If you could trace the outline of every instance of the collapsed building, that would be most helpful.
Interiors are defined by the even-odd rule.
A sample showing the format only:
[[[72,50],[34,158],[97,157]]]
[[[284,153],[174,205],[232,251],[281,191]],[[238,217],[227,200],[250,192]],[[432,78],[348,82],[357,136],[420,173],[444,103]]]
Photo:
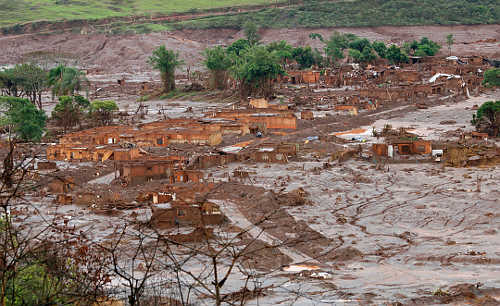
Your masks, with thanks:
[[[400,67],[394,66],[389,66],[385,63],[379,63],[375,66],[368,65],[364,68],[357,64],[345,64],[335,69],[327,69],[322,72],[316,71],[288,71],[288,76],[280,78],[279,82],[283,85],[290,84],[297,86],[306,85],[309,92],[303,96],[294,95],[293,91],[304,92],[294,87],[288,90],[295,103],[300,106],[310,105],[319,111],[347,111],[357,116],[358,110],[372,110],[387,104],[406,102],[422,105],[445,99],[460,99],[479,94],[483,89],[481,84],[484,70],[488,69],[488,64],[479,57],[462,58],[462,60],[451,60],[444,58],[430,57],[412,59],[416,63],[404,64]],[[303,119],[311,119],[310,113],[304,113]]]

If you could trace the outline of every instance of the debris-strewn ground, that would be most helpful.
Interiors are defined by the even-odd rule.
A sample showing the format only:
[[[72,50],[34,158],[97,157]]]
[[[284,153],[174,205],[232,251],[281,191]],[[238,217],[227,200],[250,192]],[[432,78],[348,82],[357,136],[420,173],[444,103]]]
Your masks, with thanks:
[[[50,57],[54,52],[76,62],[85,67],[93,67],[107,73],[133,73],[135,79],[138,72],[152,71],[147,64],[147,58],[157,46],[164,45],[179,52],[187,65],[193,67],[192,71],[201,69],[202,53],[205,48],[214,45],[227,45],[239,38],[244,37],[242,31],[227,29],[215,29],[211,30],[191,30],[135,35],[84,35],[69,33],[50,35],[28,35],[0,37],[2,52],[0,56],[0,66],[15,63],[34,55],[44,58]],[[500,57],[500,25],[483,25],[471,26],[462,25],[458,26],[426,26],[392,27],[348,28],[316,29],[267,29],[261,31],[263,43],[279,40],[284,40],[293,45],[299,45],[309,44],[314,47],[323,48],[322,44],[317,40],[309,39],[309,33],[319,33],[326,37],[335,31],[351,33],[374,40],[397,43],[427,37],[446,46],[446,35],[453,34],[455,39],[455,43],[452,48],[452,53],[460,56],[480,53],[487,56]],[[447,48],[442,48],[443,55],[448,52]]]
[[[178,101],[156,99],[138,103],[140,83],[145,82],[154,88],[158,77],[146,64],[147,57],[156,45],[161,43],[180,51],[189,64],[200,61],[200,51],[208,45],[225,44],[242,35],[232,30],[213,31],[190,31],[119,37],[60,34],[46,37],[30,36],[0,38],[8,50],[0,56],[0,62],[10,64],[20,61],[22,56],[34,51],[70,52],[89,72],[92,97],[116,98],[121,114],[115,121],[126,133],[105,135],[97,148],[74,138],[67,148],[83,151],[115,146],[113,153],[137,149],[139,158],[130,163],[144,168],[135,175],[144,179],[132,184],[133,173],[120,177],[128,160],[112,160],[99,151],[84,163],[71,155],[59,159],[53,156],[55,169],[41,171],[29,179],[42,186],[24,196],[39,211],[27,218],[33,228],[57,216],[57,221],[80,231],[96,242],[108,243],[117,237],[114,229],[133,222],[130,232],[142,226],[156,226],[159,233],[195,244],[203,238],[204,228],[183,222],[188,209],[214,203],[215,210],[202,211],[221,221],[210,228],[212,237],[238,237],[235,250],[254,240],[249,249],[252,255],[242,259],[242,266],[259,271],[262,290],[251,294],[260,297],[250,303],[266,305],[289,304],[309,305],[402,303],[421,305],[447,303],[458,305],[488,305],[500,302],[499,199],[500,166],[495,162],[454,169],[434,156],[376,163],[371,144],[384,142],[383,131],[434,141],[440,149],[462,140],[473,130],[470,121],[479,104],[500,98],[500,91],[477,87],[472,93],[450,86],[440,93],[432,92],[416,102],[408,97],[381,99],[374,108],[364,108],[373,98],[369,94],[362,97],[363,101],[344,100],[344,95],[359,96],[363,84],[334,88],[327,84],[280,84],[279,94],[287,99],[286,112],[297,127],[272,131],[243,133],[244,124],[215,117],[218,111],[255,112],[256,117],[269,117],[277,109],[266,111],[242,109],[243,104],[208,91]],[[337,29],[366,37],[388,41],[401,41],[425,36],[441,41],[446,33],[455,33],[457,40],[452,52],[473,54],[481,47],[481,55],[498,56],[498,42],[476,42],[482,39],[499,38],[500,27],[492,26],[423,27]],[[139,132],[177,129],[167,141],[203,126],[214,128],[217,121],[236,128],[216,143],[163,143],[162,135],[135,139]],[[310,30],[267,30],[262,33],[265,42],[279,38],[303,44]],[[244,273],[238,269],[226,283],[225,294],[237,296],[246,282]],[[183,169],[169,168],[161,173],[162,179],[145,174],[169,157],[182,165]],[[40,161],[48,159],[45,150],[56,145],[43,144],[34,146],[18,145],[19,153],[36,152]],[[260,159],[244,152],[272,153],[275,146],[294,153],[272,161],[267,154]],[[199,156],[228,158],[209,167],[196,167]],[[211,263],[206,258],[196,261],[185,268],[198,272]],[[335,109],[342,103],[361,108],[352,113]],[[499,139],[471,139],[485,146],[494,146]],[[315,118],[301,119],[302,110],[312,110]],[[188,183],[189,171],[196,172],[201,180]],[[49,112],[56,105],[46,96],[45,110]],[[241,154],[229,154],[226,147],[241,149]],[[475,69],[463,77],[481,78]],[[116,143],[114,137],[122,137],[135,142]],[[118,79],[126,79],[124,89],[115,84]],[[341,100],[320,103],[338,94]],[[432,85],[400,83],[406,90],[414,85]],[[65,180],[48,187],[55,177]],[[132,128],[136,123],[151,124],[148,129],[143,126]],[[135,245],[132,240],[124,249],[132,250]],[[367,82],[374,86],[377,79],[371,77]],[[186,250],[179,246],[174,252],[182,253]],[[179,86],[186,80],[179,75]],[[366,71],[360,70],[355,75],[362,76]],[[210,303],[202,295],[199,301]],[[330,30],[316,30],[326,35]],[[396,83],[386,91],[397,89]]]

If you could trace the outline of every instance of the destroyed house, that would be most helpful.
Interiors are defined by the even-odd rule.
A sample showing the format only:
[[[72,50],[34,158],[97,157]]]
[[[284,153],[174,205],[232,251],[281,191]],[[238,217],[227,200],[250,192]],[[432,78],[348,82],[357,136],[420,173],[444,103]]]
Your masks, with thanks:
[[[431,154],[432,152],[432,145],[430,141],[418,140],[414,140],[416,141],[397,141],[392,143],[392,144],[396,149],[397,147],[397,151],[400,155],[421,154]]]
[[[394,153],[398,153],[400,155],[427,155],[432,153],[432,144],[430,141],[420,140],[396,140],[388,144],[372,144],[372,151],[375,156],[383,156],[394,157]]]
[[[180,158],[179,160],[163,161],[132,162],[122,163],[119,167],[120,178],[125,184],[129,185],[133,185],[149,181],[150,180],[162,179],[167,178],[173,175],[175,169],[182,167],[183,159]]]
[[[75,182],[73,178],[69,177],[64,178],[60,177],[55,177],[48,183],[47,187],[48,191],[54,193],[59,194],[63,194],[71,192],[74,188],[75,186]]]
[[[261,109],[257,110],[244,110],[224,111],[206,114],[209,116],[215,118],[221,118],[243,122],[249,125],[258,124],[264,124],[267,129],[296,129],[297,120],[293,112],[289,111],[285,111],[265,109]]]
[[[232,162],[236,162],[237,160],[236,155],[230,154],[209,154],[211,155],[206,154],[208,155],[203,155],[199,156],[190,164],[190,168],[199,169],[205,169],[213,167],[220,166],[231,163]]]
[[[48,147],[46,152],[48,160],[84,161],[98,161],[103,162],[107,160],[124,161],[138,159],[141,155],[139,148],[124,148],[117,145],[108,145],[98,146],[94,145],[84,146],[73,146],[65,144],[61,144]]]
[[[286,82],[294,84],[299,84],[306,83],[310,84],[319,82],[320,78],[321,75],[319,71],[287,71],[287,75],[283,77],[282,76],[281,82]]]
[[[167,208],[153,208],[153,213],[151,219],[152,225],[158,228],[167,228],[189,226],[193,226],[195,227],[207,225],[216,225],[221,224],[224,220],[224,216],[217,205],[209,202],[206,202],[200,205],[192,205],[179,203]]]
[[[291,144],[281,143],[283,144],[264,143],[256,147],[243,150],[239,154],[239,159],[243,161],[248,160],[256,162],[277,163],[288,163],[289,158],[296,156],[298,150],[296,144]]]
[[[60,138],[60,144],[75,146],[80,144],[85,145],[108,145],[124,143],[133,143],[151,146],[166,146],[170,143],[185,143],[205,145],[218,145],[222,140],[221,125],[208,122],[201,122],[190,120],[180,119],[182,120],[171,120],[151,123],[142,125],[138,128],[134,128],[126,126],[115,126],[101,127],[67,134]],[[240,125],[239,127],[240,133],[244,134],[244,132],[248,129]],[[233,125],[228,126],[232,133],[236,129]],[[228,125],[227,122],[224,126]]]
[[[176,161],[173,160],[169,161],[156,161],[134,162],[122,164],[119,169],[121,182],[125,185],[135,185],[154,180],[166,179],[170,184],[182,182],[185,183],[192,182],[197,183],[203,181],[204,176],[203,172],[194,170],[181,170],[185,167],[186,160],[180,160]]]

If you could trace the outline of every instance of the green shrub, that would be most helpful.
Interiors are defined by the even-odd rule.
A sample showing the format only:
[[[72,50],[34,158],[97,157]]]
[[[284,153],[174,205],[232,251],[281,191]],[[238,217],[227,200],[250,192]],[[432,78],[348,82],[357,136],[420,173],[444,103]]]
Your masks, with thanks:
[[[493,68],[488,70],[487,69],[484,73],[484,76],[483,85],[488,86],[486,87],[500,86],[500,68]]]

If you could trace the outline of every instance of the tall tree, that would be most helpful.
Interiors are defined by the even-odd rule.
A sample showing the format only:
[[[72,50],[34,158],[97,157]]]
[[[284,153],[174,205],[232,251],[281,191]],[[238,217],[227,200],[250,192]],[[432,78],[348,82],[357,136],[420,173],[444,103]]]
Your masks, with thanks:
[[[248,21],[244,23],[243,28],[246,38],[250,44],[252,46],[257,45],[261,39],[259,34],[258,33],[259,28],[258,28],[256,24],[251,21]]]
[[[386,58],[393,64],[399,64],[408,62],[409,59],[407,54],[397,46],[396,45],[392,45],[388,48]]]
[[[222,90],[226,88],[227,80],[227,73],[232,64],[231,58],[228,54],[225,49],[220,46],[217,46],[213,48],[207,48],[204,53],[205,58],[204,63],[207,69],[211,71],[212,77],[211,82],[214,88]]]
[[[275,52],[278,57],[280,58],[283,68],[285,68],[287,60],[288,60],[293,58],[292,54],[293,50],[293,47],[286,42],[285,40],[281,40],[280,42],[276,41],[271,43],[267,45],[267,50],[270,52]]]
[[[380,41],[374,41],[372,45],[374,50],[376,51],[380,58],[386,58],[387,53],[387,49],[386,44]]]
[[[73,67],[69,67],[62,65],[60,65],[55,68],[51,69],[48,76],[48,85],[52,87],[52,91],[53,97],[58,96],[64,96],[73,95],[85,89],[88,93],[89,82],[85,75],[85,73],[78,69]]]
[[[293,49],[292,54],[293,58],[296,60],[300,67],[300,69],[307,69],[311,67],[315,62],[315,60],[312,48],[310,46],[307,46],[303,47],[298,47]]]
[[[21,81],[20,85],[26,97],[34,104],[40,109],[42,109],[42,93],[46,90],[48,86],[47,79],[47,72],[38,66],[34,64],[24,64],[20,65],[16,65],[15,69]]]
[[[185,63],[179,58],[179,54],[171,50],[166,50],[165,46],[161,46],[153,51],[153,55],[149,58],[148,62],[152,65],[154,69],[159,70],[163,84],[164,89],[164,93],[166,93],[175,90],[175,70],[180,66]]]
[[[284,75],[285,72],[280,63],[280,58],[273,52],[269,52],[264,46],[256,46],[245,51],[240,57],[236,59],[235,65],[232,66],[231,71],[233,75],[240,83],[240,88],[242,97],[254,94],[267,97],[271,95],[273,90],[272,81],[280,75]]]

